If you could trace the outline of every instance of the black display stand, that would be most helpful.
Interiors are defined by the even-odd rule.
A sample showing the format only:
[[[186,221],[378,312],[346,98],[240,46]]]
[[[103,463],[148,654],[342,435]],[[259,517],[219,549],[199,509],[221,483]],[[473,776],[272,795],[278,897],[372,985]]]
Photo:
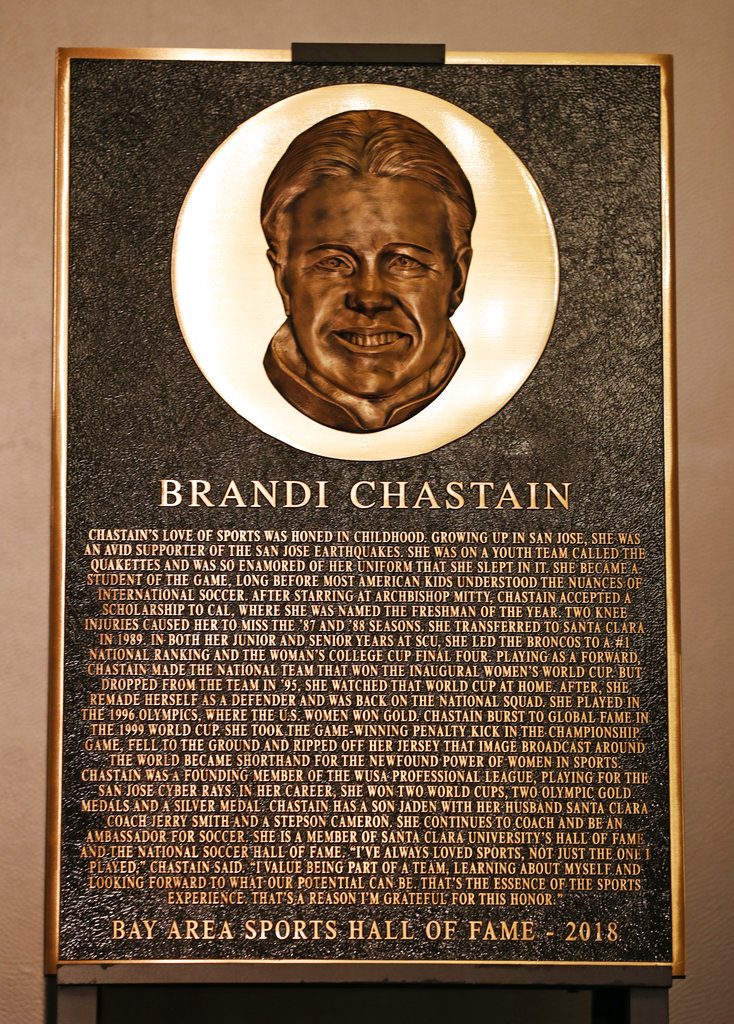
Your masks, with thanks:
[[[529,989],[583,990],[592,992],[589,1024],[668,1024],[668,990],[672,981],[671,968],[654,966],[574,965],[536,965],[530,964],[471,966],[454,965],[450,974],[431,975],[431,965],[400,966],[397,973],[385,964],[343,964],[336,961],[329,964],[283,964],[278,983],[273,983],[273,964],[215,963],[187,964],[150,963],[80,964],[61,966],[50,996],[49,1021],[58,1024],[106,1024],[98,1012],[100,986],[211,985],[264,984],[293,985],[334,983],[339,985],[392,984],[399,982],[410,986],[477,985],[487,988],[490,1001],[492,989],[513,989],[520,1003]]]
[[[621,987],[600,987],[591,989],[591,1011],[588,1024],[667,1024],[669,1019],[667,989],[663,988]],[[105,1017],[99,1013],[100,987],[94,985],[77,985],[59,984],[51,995],[47,1019],[58,1024],[105,1024]],[[527,989],[518,988],[512,990],[520,1004]],[[487,1008],[491,1011],[491,991],[487,996]]]

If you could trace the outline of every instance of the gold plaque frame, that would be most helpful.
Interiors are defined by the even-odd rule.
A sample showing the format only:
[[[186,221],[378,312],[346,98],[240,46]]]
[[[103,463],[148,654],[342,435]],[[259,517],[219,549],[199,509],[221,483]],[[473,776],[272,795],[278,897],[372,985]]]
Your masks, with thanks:
[[[67,403],[70,62],[75,59],[191,61],[291,62],[288,50],[106,49],[71,48],[58,51],[56,109],[53,431],[50,619],[51,623],[48,767],[46,916],[46,968],[49,974],[69,964],[166,964],[173,968],[184,965],[264,963],[283,968],[284,980],[288,980],[288,969],[300,961],[245,961],[189,960],[59,961],[61,813],[61,753],[63,690]],[[675,977],[684,974],[684,898],[680,696],[680,637],[678,580],[678,541],[674,338],[673,215],[672,132],[672,60],[664,54],[483,53],[447,52],[447,65],[640,65],[660,68],[662,276],[664,404],[666,588],[671,880],[673,957],[671,963],[579,961],[585,968],[670,967]],[[574,961],[476,961],[483,964],[575,966]],[[374,966],[388,962],[359,960],[351,963]],[[335,962],[308,960],[309,965]],[[447,961],[420,961],[424,963],[451,963]]]

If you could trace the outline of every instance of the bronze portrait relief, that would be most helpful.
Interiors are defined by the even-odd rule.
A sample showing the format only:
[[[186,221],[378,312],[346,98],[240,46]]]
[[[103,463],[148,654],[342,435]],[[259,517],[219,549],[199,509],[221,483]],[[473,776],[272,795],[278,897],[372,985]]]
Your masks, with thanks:
[[[486,422],[513,397],[542,356],[555,318],[559,279],[558,249],[548,208],[528,168],[491,127],[455,105],[430,93],[391,85],[357,83],[310,89],[268,106],[238,126],[210,155],[195,178],[181,207],[172,248],[172,292],[181,333],[199,370],[228,405],[259,430],[297,449],[330,458],[358,461],[410,458],[449,444]]]
[[[270,260],[287,319],[270,342],[263,362],[270,380],[284,398],[304,414],[328,427],[354,432],[380,431],[410,418],[434,400],[451,380],[466,353],[449,320],[462,301],[471,259],[471,232],[476,213],[470,182],[447,147],[423,125],[402,114],[380,109],[343,112],[322,120],[295,138],[275,167],[264,189],[261,214]]]

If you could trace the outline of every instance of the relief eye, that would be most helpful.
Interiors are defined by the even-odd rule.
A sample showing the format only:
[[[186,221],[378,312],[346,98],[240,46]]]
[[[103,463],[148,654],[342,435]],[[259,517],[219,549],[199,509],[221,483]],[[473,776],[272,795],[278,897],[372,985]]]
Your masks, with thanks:
[[[351,263],[344,257],[336,255],[331,255],[319,260],[315,265],[315,269],[330,272],[341,272],[343,273],[351,271]]]
[[[390,269],[401,271],[408,271],[425,269],[425,264],[412,257],[402,253],[399,253],[394,255],[390,261]]]

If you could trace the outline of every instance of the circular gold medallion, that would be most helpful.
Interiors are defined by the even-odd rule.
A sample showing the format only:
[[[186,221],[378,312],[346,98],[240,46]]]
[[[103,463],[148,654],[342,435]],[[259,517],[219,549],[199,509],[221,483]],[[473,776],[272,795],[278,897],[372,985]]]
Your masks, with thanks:
[[[174,239],[172,267],[174,301],[183,336],[201,372],[229,405],[258,428],[300,450],[336,459],[366,461],[406,458],[430,452],[465,435],[503,407],[532,372],[547,343],[556,313],[559,273],[556,240],[549,212],[535,181],[517,155],[486,125],[456,106],[429,94],[394,86],[359,84],[324,87],[296,95],[269,107],[242,124],[209,158],[192,185],[181,210]],[[446,146],[470,182],[477,213],[471,236],[472,257],[461,301],[442,334],[430,304],[440,272],[451,273],[431,255],[431,223],[417,218],[415,237],[405,238],[405,210],[365,231],[382,195],[378,187],[357,189],[347,205],[336,184],[331,189],[359,241],[346,236],[312,246],[319,254],[281,272],[279,293],[259,218],[263,192],[273,169],[293,140],[318,123],[346,111],[389,111],[415,120]],[[337,350],[337,374],[329,379],[331,363],[320,363],[318,330],[307,322],[314,287],[320,300],[350,311],[334,314],[329,343]],[[388,413],[381,412],[366,385],[352,388],[348,373],[349,359],[355,366],[386,367],[404,390],[378,397]],[[443,386],[436,387],[437,372],[415,357],[416,379],[403,369],[421,346],[448,335],[459,342],[464,356],[439,355],[447,369]],[[271,342],[278,338],[285,355],[291,388],[281,387],[272,369]],[[398,203],[403,192],[415,206],[418,187],[391,190]],[[362,220],[355,206],[362,194],[369,205]],[[305,335],[301,343],[283,323],[286,319]],[[297,269],[302,274],[297,287],[290,287]],[[334,427],[340,416],[353,426]],[[300,305],[295,313],[288,287]],[[379,249],[367,251],[374,235]]]

